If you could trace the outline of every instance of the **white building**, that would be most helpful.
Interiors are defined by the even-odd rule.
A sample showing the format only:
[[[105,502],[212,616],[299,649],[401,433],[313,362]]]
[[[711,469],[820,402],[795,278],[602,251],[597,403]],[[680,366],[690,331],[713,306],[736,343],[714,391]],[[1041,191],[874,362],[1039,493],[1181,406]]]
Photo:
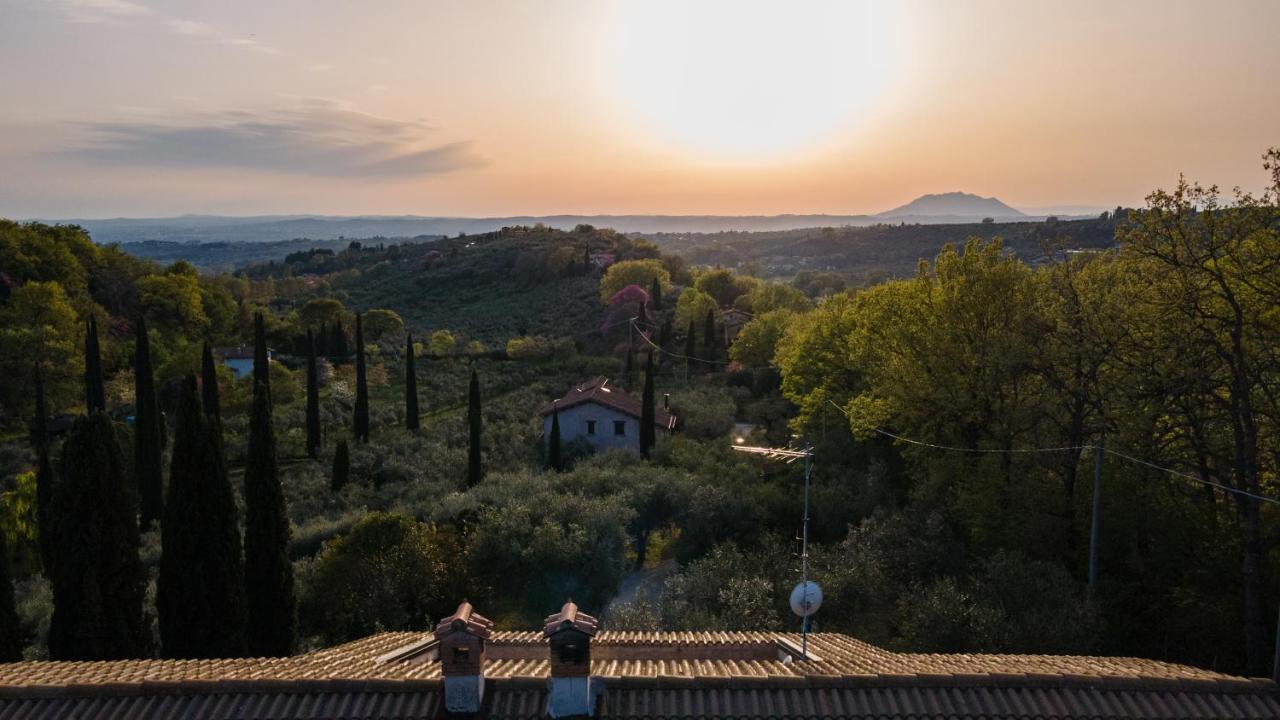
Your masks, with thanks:
[[[610,387],[606,378],[599,377],[573,388],[563,397],[545,405],[541,410],[544,439],[549,439],[553,413],[558,414],[562,444],[583,437],[598,450],[625,448],[639,452],[642,400],[618,388]],[[677,419],[661,407],[655,407],[654,420],[658,432],[673,432]]]

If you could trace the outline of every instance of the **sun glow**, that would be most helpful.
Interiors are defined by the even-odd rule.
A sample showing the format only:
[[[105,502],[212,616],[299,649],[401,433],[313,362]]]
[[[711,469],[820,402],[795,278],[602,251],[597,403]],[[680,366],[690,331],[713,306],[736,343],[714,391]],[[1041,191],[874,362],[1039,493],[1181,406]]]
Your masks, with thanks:
[[[858,0],[823,2],[804,0],[790,2],[652,0],[625,4],[614,18],[609,47],[614,82],[633,115],[665,141],[706,156],[730,160],[767,160],[809,149],[846,131],[862,119],[889,81],[896,48],[897,12],[892,5]]]

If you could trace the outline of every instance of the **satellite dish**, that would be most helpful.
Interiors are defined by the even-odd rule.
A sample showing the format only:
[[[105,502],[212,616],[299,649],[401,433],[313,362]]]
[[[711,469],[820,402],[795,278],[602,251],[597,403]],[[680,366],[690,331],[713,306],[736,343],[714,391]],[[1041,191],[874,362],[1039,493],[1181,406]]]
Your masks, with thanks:
[[[807,618],[816,612],[822,604],[823,596],[820,586],[816,582],[808,581],[799,584],[794,588],[790,596],[790,607],[797,616]]]

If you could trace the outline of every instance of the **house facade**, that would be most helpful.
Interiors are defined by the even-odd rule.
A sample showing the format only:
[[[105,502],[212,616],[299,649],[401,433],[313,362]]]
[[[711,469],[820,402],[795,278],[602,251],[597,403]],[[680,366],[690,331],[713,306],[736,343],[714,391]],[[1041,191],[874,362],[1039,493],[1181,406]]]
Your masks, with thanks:
[[[574,387],[562,397],[543,406],[541,410],[544,442],[550,438],[553,414],[558,416],[562,444],[581,438],[598,450],[621,448],[639,451],[642,404],[641,399],[609,384],[607,378],[599,377]],[[655,407],[654,420],[658,433],[673,432],[677,419],[662,407]]]

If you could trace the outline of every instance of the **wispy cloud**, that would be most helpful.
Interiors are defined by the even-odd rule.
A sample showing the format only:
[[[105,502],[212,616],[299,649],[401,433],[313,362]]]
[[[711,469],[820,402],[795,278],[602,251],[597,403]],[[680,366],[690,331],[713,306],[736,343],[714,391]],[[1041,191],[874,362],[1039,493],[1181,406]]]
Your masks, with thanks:
[[[154,11],[149,7],[129,0],[51,0],[52,4],[59,9],[64,17],[72,22],[96,24],[119,25],[138,23],[156,24],[178,34],[202,39],[230,46],[235,46],[271,55],[282,55],[281,51],[254,38],[236,35],[210,23],[188,19],[169,17]]]
[[[280,50],[270,46],[262,44],[252,37],[241,37],[229,34],[214,26],[203,22],[188,20],[174,19],[165,22],[173,30],[184,35],[201,38],[224,44],[242,47],[273,55],[278,55],[282,54]]]
[[[92,139],[84,145],[63,152],[95,164],[185,168],[237,168],[326,177],[400,178],[445,173],[479,166],[485,163],[468,141],[432,145],[425,140],[434,129],[426,122],[388,119],[349,110],[327,101],[312,100],[293,107],[263,112],[231,111],[172,121],[108,122],[87,124]]]

